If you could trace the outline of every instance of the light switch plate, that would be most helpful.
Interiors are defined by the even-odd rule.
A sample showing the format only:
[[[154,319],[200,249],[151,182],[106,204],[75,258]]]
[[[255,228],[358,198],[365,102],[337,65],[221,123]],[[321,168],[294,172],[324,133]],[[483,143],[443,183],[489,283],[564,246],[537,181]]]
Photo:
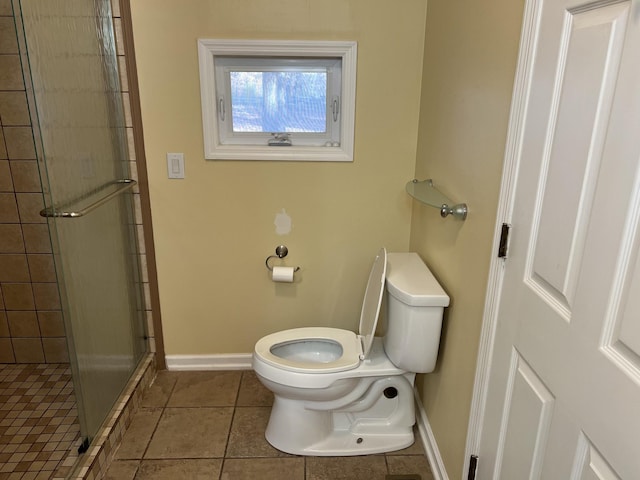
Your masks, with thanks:
[[[167,153],[166,156],[167,160],[168,178],[173,179],[185,179],[184,160],[184,153]]]

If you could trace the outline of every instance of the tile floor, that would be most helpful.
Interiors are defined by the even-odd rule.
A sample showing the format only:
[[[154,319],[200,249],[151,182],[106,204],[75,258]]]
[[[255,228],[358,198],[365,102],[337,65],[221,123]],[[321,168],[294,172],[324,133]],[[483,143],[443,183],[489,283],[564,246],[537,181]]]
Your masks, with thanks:
[[[76,460],[80,434],[75,398],[68,364],[0,364],[0,480],[42,480],[65,476]]]
[[[414,445],[404,450],[387,454],[355,457],[305,457],[286,454],[271,447],[264,438],[264,431],[269,417],[272,394],[259,383],[252,371],[206,372],[173,372],[161,371],[143,399],[140,410],[135,414],[111,465],[105,476],[105,480],[162,480],[167,479],[212,480],[384,480],[387,474],[405,475],[419,474],[422,480],[434,480],[419,437]]]

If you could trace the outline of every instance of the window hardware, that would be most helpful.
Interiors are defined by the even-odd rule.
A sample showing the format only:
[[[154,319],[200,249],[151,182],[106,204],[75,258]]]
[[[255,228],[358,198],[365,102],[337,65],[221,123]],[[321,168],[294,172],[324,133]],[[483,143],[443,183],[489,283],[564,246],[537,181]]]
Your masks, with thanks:
[[[272,138],[268,139],[268,146],[292,146],[292,141],[289,133],[271,133]]]
[[[225,120],[225,112],[224,99],[225,98],[221,97],[218,102],[218,111],[220,118],[220,119],[223,123]]]

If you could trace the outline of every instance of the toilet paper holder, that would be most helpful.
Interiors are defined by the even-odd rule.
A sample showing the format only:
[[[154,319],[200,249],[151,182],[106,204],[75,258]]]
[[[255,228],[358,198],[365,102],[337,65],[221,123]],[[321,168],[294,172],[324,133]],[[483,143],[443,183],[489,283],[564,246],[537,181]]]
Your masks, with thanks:
[[[276,247],[275,251],[275,255],[268,256],[265,261],[266,267],[267,267],[269,271],[273,271],[273,267],[269,264],[269,260],[273,258],[279,258],[281,259],[287,256],[288,252],[288,248],[284,245],[280,245]],[[296,272],[300,270],[300,266],[296,266],[298,267],[295,267],[294,272]]]

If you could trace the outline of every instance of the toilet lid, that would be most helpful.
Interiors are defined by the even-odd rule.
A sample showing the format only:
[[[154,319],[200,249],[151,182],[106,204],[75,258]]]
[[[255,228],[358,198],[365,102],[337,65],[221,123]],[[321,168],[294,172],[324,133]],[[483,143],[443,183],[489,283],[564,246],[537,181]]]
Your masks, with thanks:
[[[384,288],[386,272],[387,256],[386,248],[381,248],[375,259],[370,273],[362,307],[359,328],[359,334],[361,335],[363,344],[363,352],[361,359],[367,358],[371,348],[377,325]]]

